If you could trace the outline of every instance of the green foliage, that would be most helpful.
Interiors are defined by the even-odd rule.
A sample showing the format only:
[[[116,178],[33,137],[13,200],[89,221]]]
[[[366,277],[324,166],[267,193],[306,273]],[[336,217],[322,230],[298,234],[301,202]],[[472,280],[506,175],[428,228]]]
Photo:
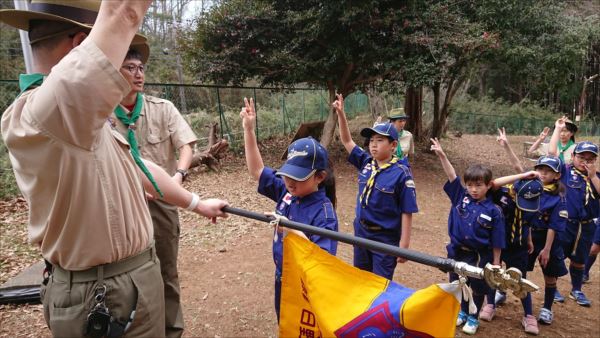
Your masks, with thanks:
[[[15,196],[19,193],[17,185],[15,179],[14,174],[11,167],[9,159],[8,152],[4,143],[0,139],[0,199],[3,199]]]

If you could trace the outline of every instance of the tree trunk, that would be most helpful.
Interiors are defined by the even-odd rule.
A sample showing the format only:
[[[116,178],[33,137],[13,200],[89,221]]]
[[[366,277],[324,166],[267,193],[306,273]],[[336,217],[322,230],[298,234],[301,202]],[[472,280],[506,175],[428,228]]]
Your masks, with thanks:
[[[223,139],[219,140],[217,138],[217,123],[212,123],[209,127],[208,146],[204,150],[196,152],[193,156],[192,161],[190,165],[190,169],[202,165],[206,165],[211,171],[220,171],[220,160],[224,158],[229,146],[227,140]]]
[[[433,92],[434,98],[433,97],[434,102],[433,111],[433,120],[430,132],[430,138],[437,138],[441,137],[444,128],[441,116],[440,106],[439,101],[440,103],[440,83],[436,82],[431,88]]]
[[[329,82],[328,84],[329,100],[329,113],[326,121],[324,125],[322,134],[320,142],[325,149],[328,149],[333,140],[337,123],[337,116],[331,107],[331,105],[335,100],[335,96],[336,92],[333,83]],[[345,93],[342,93],[344,96],[345,98]]]
[[[406,129],[412,132],[413,136],[415,140],[422,140],[424,137],[422,130],[422,110],[423,90],[422,85],[418,87],[409,87],[406,91],[405,104],[404,108],[406,113],[409,117]]]

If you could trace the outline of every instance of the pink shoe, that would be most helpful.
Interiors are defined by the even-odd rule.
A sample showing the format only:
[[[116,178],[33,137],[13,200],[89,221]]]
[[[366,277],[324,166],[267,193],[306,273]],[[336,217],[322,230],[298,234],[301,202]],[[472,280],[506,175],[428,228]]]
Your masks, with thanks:
[[[481,310],[479,315],[479,319],[482,320],[487,321],[491,321],[493,318],[495,314],[495,310],[494,306],[490,304],[486,304]]]
[[[529,334],[537,335],[539,334],[539,330],[536,318],[532,315],[528,315],[524,317],[523,316],[522,322],[523,328],[524,326],[524,331]]]

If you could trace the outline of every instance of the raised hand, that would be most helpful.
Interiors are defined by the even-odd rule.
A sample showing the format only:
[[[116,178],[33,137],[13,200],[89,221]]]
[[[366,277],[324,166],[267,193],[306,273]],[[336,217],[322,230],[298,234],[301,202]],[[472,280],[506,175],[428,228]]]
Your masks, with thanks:
[[[539,136],[539,139],[543,140],[548,136],[550,129],[549,127],[545,127],[542,131]]]
[[[342,94],[336,94],[336,100],[332,103],[332,107],[336,113],[336,114],[340,115],[345,115],[344,108],[344,100]]]
[[[564,116],[560,118],[555,122],[555,127],[560,130],[562,130],[564,127],[565,129],[567,117],[565,116]]]
[[[244,99],[244,106],[241,110],[240,112],[240,116],[242,119],[243,127],[253,129],[255,125],[256,121],[256,116],[255,105],[252,97],[249,101],[246,97],[245,98]]]
[[[430,150],[433,151],[438,155],[445,155],[445,154],[439,141],[437,138],[431,138],[430,140],[432,143]]]
[[[505,129],[504,127],[498,129],[498,135],[496,138],[497,141],[501,146],[506,147],[508,144],[508,142]]]

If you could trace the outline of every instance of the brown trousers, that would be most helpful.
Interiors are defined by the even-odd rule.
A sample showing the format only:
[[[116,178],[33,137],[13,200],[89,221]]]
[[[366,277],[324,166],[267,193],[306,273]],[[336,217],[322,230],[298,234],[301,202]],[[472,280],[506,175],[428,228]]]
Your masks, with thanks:
[[[103,282],[107,288],[105,303],[114,318],[124,323],[128,321],[131,312],[135,308],[136,312],[133,322],[124,337],[159,337],[164,336],[164,312],[163,287],[158,260],[156,258],[131,271],[107,278]],[[94,299],[94,293],[98,285],[97,281],[77,283],[70,283],[51,276],[46,286],[41,285],[41,296],[43,304],[45,319],[54,337],[84,337],[87,316],[95,304]]]
[[[165,320],[166,326],[165,333],[167,337],[181,337],[184,329],[183,313],[180,301],[180,288],[178,276],[177,263],[180,229],[179,217],[177,207],[175,207],[160,201],[149,201],[149,206],[154,228],[154,237],[156,249],[156,253],[160,261],[161,272],[164,285]]]

